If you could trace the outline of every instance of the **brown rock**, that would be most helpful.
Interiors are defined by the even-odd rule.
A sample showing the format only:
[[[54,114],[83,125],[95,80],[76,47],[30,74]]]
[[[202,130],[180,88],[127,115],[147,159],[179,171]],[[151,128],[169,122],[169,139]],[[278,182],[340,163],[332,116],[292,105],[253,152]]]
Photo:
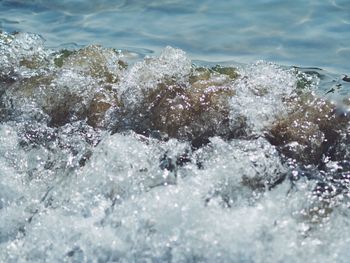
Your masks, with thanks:
[[[346,122],[346,121],[335,114],[336,105],[316,97],[310,93],[306,93],[297,98],[290,98],[288,103],[291,110],[288,115],[277,120],[270,129],[268,137],[271,143],[280,147],[282,153],[289,157],[293,158],[306,164],[316,164],[320,162],[323,154],[326,154],[329,148],[337,139]]]

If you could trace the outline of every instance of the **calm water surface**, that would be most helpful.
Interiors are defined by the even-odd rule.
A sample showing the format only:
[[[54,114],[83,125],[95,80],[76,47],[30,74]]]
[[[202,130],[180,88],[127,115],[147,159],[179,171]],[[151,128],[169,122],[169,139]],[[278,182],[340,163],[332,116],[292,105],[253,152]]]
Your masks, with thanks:
[[[137,51],[144,55],[159,51],[168,45],[180,48],[186,51],[192,59],[217,62],[224,61],[250,62],[262,59],[288,65],[322,68],[344,74],[349,73],[350,44],[350,2],[346,0],[304,1],[299,0],[293,1],[261,0],[245,1],[203,0],[199,1],[169,0],[162,1],[130,0],[117,1],[107,0],[55,0],[51,1],[45,0],[2,0],[0,4],[0,28],[5,31],[19,31],[39,33],[46,39],[49,46],[57,46],[69,43],[81,45],[96,43],[112,47]]]

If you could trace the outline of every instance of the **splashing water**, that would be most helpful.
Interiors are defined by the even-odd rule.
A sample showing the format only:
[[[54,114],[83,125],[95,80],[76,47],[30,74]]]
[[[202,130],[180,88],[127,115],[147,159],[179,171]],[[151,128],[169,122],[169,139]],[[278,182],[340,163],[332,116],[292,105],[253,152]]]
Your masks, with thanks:
[[[323,79],[314,74],[265,62],[236,67],[230,66],[201,67],[193,65],[183,50],[166,47],[159,57],[149,57],[128,66],[129,53],[95,46],[90,46],[75,50],[47,50],[39,36],[22,33],[13,35],[2,33],[0,39],[1,122],[0,131],[0,262],[247,262],[285,262],[306,261],[346,262],[349,256],[348,247],[350,240],[348,225],[349,188],[348,117],[327,99],[314,95]]]

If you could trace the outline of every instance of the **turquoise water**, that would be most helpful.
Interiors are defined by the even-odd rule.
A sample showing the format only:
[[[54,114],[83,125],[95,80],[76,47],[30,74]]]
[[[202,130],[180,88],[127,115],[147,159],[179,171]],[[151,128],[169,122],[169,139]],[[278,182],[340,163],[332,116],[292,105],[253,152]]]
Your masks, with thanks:
[[[237,262],[241,263],[300,262],[350,262],[350,82],[349,73],[350,2],[346,1],[190,1],[88,1],[0,0],[0,133],[0,262],[12,263],[43,262],[189,262]]]
[[[208,0],[200,1],[169,0],[163,1],[137,1],[125,0],[121,1],[101,0],[96,1],[62,0],[47,1],[43,0],[2,0],[0,4],[0,26],[1,30],[38,33],[46,39],[48,46],[57,46],[69,43],[81,45],[96,43],[106,46],[137,51],[144,55],[159,51],[167,45],[183,49],[195,60],[212,61],[234,61],[242,63],[251,62],[262,59],[290,66],[316,67],[333,71],[342,74],[349,74],[350,47],[350,2],[346,0],[304,1],[300,0],[292,1],[267,0],[241,1]]]

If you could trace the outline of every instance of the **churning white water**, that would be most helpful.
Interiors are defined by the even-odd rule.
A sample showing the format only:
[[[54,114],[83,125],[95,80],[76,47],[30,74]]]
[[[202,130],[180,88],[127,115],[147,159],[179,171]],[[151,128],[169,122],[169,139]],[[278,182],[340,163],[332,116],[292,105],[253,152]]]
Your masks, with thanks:
[[[45,49],[41,37],[29,34],[10,35],[3,33],[0,37],[1,122],[0,127],[0,262],[347,262],[350,256],[349,202],[347,172],[348,142],[347,132],[342,133],[341,147],[333,146],[342,158],[328,160],[324,153],[318,163],[291,159],[277,146],[273,145],[266,134],[277,118],[288,118],[292,111],[288,105],[300,94],[317,88],[319,79],[313,74],[306,74],[265,62],[237,67],[238,76],[231,78],[227,75],[210,71],[211,77],[191,84],[188,78],[194,67],[184,51],[168,47],[158,56],[121,66],[118,60],[133,60],[132,54],[94,47],[74,52],[61,61],[63,54],[59,51]],[[188,114],[193,114],[183,133],[170,136],[157,130],[149,111],[161,117],[172,109],[175,115],[181,110],[181,118],[186,119]],[[156,92],[163,83],[181,88],[185,95],[148,102],[150,92]],[[204,117],[193,107],[192,88],[196,85],[200,91],[210,95],[210,109]],[[229,137],[212,130],[212,121],[216,117],[219,126],[233,132]],[[199,134],[204,142],[194,146],[192,134]],[[220,114],[226,114],[228,126],[222,126]],[[298,87],[301,81],[308,83],[301,92]],[[215,97],[217,90],[229,95]],[[162,105],[172,105],[163,110]],[[294,145],[301,142],[295,139]]]

